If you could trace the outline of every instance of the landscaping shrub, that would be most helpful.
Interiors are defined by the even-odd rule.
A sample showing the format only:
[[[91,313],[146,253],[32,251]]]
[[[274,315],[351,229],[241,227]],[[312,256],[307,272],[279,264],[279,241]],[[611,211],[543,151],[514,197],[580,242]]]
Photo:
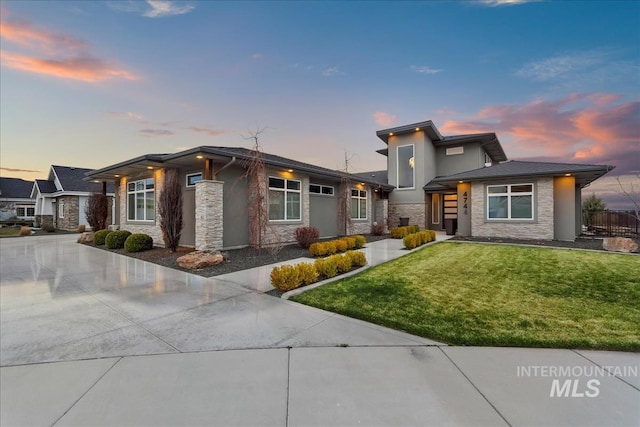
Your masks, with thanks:
[[[435,240],[436,234],[434,230],[424,230],[418,232],[409,234],[404,237],[403,241],[405,248],[409,249],[413,249],[417,247]]]
[[[420,245],[420,237],[418,234],[414,233],[415,234],[410,234],[404,237],[403,241],[405,248],[409,249],[413,249]]]
[[[338,274],[343,274],[348,272],[351,271],[352,266],[352,262],[350,257],[346,256],[346,254],[344,255],[336,255],[336,260],[337,270]]]
[[[78,224],[77,231],[79,233],[84,233],[86,230],[86,226],[83,224],[79,225]]]
[[[120,230],[116,231],[113,231],[106,236],[105,240],[105,244],[108,249],[118,249],[123,248],[126,240],[131,234],[131,232],[124,230]]]
[[[19,235],[22,236],[26,236],[31,235],[32,230],[31,228],[26,226],[22,226],[20,229],[20,231]]]
[[[315,227],[299,227],[295,229],[295,236],[296,240],[302,248],[309,248],[311,244],[315,243],[319,238],[319,234],[320,236],[319,230]]]
[[[417,225],[411,225],[413,226],[408,226],[409,233],[416,233],[420,231],[420,227]]]
[[[55,228],[52,224],[46,223],[47,224],[43,224],[41,228],[43,231],[50,232],[55,232]]]
[[[354,268],[358,268],[366,265],[366,258],[365,254],[359,251],[349,251],[344,255],[350,259],[351,265]]]
[[[330,241],[324,243],[325,247],[325,251],[326,255],[332,255],[336,253],[337,251],[336,241]]]
[[[314,265],[319,275],[325,278],[331,278],[337,276],[337,261],[335,257],[329,257],[325,258],[320,258],[315,261]]]
[[[346,251],[348,247],[348,245],[345,239],[335,240],[336,252],[341,253]]]
[[[310,263],[303,262],[295,265],[299,272],[299,277],[303,286],[306,286],[316,282],[318,280],[319,274],[314,265]]]
[[[419,232],[421,228],[417,225],[413,225],[411,226],[395,227],[390,230],[390,237],[398,239],[403,238],[410,234]]]
[[[125,239],[124,246],[125,250],[129,253],[145,251],[153,248],[153,241],[152,237],[146,234],[136,233],[137,234],[132,234]]]
[[[288,291],[299,287],[301,283],[300,270],[296,266],[286,265],[274,267],[270,275],[272,286],[281,291]]]
[[[109,197],[101,193],[93,193],[88,197],[85,213],[88,224],[91,226],[93,231],[103,230],[107,228],[107,222],[109,211]]]
[[[353,238],[355,238],[355,249],[358,249],[363,248],[366,243],[366,239],[364,236],[360,235],[357,235]]]
[[[107,235],[113,232],[112,230],[107,230],[105,229],[94,232],[93,243],[98,246],[103,245],[105,244],[105,240]]]
[[[316,242],[318,243],[315,243],[311,244],[309,248],[310,256],[314,257],[318,257],[326,255],[326,251],[324,243]]]
[[[347,250],[351,250],[355,248],[356,246],[356,241],[355,237],[343,237],[341,240],[345,241],[347,245]]]
[[[376,236],[380,236],[384,234],[384,228],[385,228],[383,223],[374,222],[371,227],[371,234]]]

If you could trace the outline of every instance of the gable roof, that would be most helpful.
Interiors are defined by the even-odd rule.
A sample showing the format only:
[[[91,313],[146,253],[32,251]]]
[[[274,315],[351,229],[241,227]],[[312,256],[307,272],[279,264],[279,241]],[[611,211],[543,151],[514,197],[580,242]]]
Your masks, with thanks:
[[[54,193],[58,190],[55,185],[53,181],[46,180],[36,179],[34,185],[35,186],[37,186],[41,194],[49,194]]]
[[[434,179],[423,188],[427,191],[429,185],[436,183],[445,184],[453,184],[460,181],[484,181],[505,178],[552,176],[560,176],[570,174],[576,177],[576,181],[582,188],[614,168],[614,166],[565,163],[518,161],[513,160],[488,167],[480,168]]]
[[[17,178],[8,178],[0,177],[0,198],[13,199],[30,199],[31,190],[33,186],[34,182],[21,179]]]
[[[85,173],[85,180],[98,179],[111,181],[118,178],[114,175],[125,176],[142,171],[150,167],[165,167],[186,166],[192,163],[198,155],[221,160],[235,158],[240,161],[240,165],[244,166],[254,157],[254,150],[240,147],[205,146],[201,146],[171,154],[151,154],[142,156],[97,170]],[[340,179],[344,176],[343,172],[322,167],[272,154],[262,152],[264,161],[267,166],[293,170],[306,173],[312,176]],[[370,185],[383,186],[393,190],[394,187],[387,184],[381,184],[375,180],[353,174],[347,174],[350,178]]]
[[[92,171],[92,169],[73,167],[56,165],[52,165],[51,168],[58,179],[62,187],[59,191],[76,192],[84,192],[88,193],[101,192],[103,187],[98,183],[84,181],[85,176],[87,173]],[[114,193],[114,187],[107,186],[107,193]]]

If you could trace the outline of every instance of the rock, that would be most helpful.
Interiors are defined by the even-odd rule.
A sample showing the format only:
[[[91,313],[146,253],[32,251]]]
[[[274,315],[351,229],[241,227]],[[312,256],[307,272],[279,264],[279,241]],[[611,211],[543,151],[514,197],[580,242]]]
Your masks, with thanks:
[[[196,251],[180,257],[176,260],[179,266],[186,269],[199,269],[214,266],[222,263],[224,260],[223,256],[219,253],[203,252]]]
[[[638,251],[638,244],[634,240],[630,238],[616,237],[610,238],[604,238],[603,248],[608,251],[630,253]]]
[[[77,241],[79,243],[93,243],[93,240],[94,232],[82,232]]]

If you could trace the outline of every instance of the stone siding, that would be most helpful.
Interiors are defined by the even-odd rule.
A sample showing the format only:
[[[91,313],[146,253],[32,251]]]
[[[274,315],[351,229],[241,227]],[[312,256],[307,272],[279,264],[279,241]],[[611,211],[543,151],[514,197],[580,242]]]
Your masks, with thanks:
[[[423,203],[409,203],[405,204],[395,203],[389,203],[389,227],[391,228],[399,226],[401,217],[409,217],[409,225],[418,225],[422,228],[426,227],[425,204]]]
[[[44,225],[54,225],[53,215],[37,215],[35,216],[35,220],[41,227]]]
[[[208,251],[221,250],[223,247],[223,190],[224,182],[216,181],[203,180],[196,183],[195,198],[195,204],[196,208],[195,217],[195,244],[196,250],[203,251]]]
[[[79,196],[64,196],[57,198],[56,207],[59,213],[60,202],[63,201],[63,217],[58,217],[56,227],[61,230],[76,231],[79,223]]]
[[[534,182],[534,221],[487,221],[486,216],[486,192],[484,183],[472,183],[471,194],[472,236],[483,237],[497,237],[523,239],[552,240],[554,236],[554,210],[553,187],[553,178],[543,178]],[[511,184],[516,182],[507,182]]]

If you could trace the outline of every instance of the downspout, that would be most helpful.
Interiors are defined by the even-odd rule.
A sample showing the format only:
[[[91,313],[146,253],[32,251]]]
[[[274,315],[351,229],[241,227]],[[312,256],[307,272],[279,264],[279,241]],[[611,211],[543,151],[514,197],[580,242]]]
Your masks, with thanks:
[[[234,155],[231,160],[222,166],[221,168],[214,172],[214,174],[213,179],[216,180],[217,178],[217,174],[219,173],[236,162],[236,158]]]

